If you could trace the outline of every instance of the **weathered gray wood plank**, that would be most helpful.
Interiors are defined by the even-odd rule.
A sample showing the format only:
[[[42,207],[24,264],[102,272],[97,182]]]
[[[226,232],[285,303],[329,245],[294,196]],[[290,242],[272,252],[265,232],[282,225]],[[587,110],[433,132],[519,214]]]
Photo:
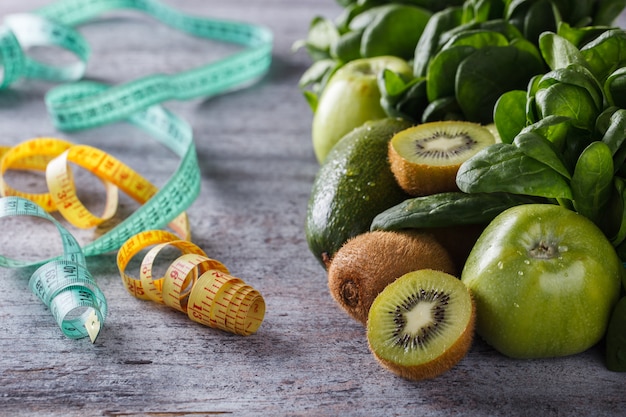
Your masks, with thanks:
[[[309,63],[307,56],[290,51],[294,41],[305,36],[309,21],[317,13],[333,18],[339,9],[332,0],[228,0],[189,0],[175,4],[191,12],[268,24],[276,38],[273,68],[267,78],[249,89],[206,100],[165,104],[193,125],[202,172],[202,193],[189,211],[195,242],[264,294],[268,306],[265,320],[257,334],[243,338],[194,324],[182,314],[156,304],[133,299],[122,286],[112,253],[89,260],[89,266],[109,300],[110,314],[97,344],[64,338],[49,313],[28,290],[28,271],[0,270],[0,415],[83,416],[169,416],[227,414],[246,415],[384,416],[395,415],[447,416],[464,415],[506,416],[623,415],[626,408],[625,376],[604,369],[600,347],[576,356],[551,360],[517,361],[504,358],[477,339],[469,355],[454,370],[432,381],[407,382],[383,370],[368,351],[363,328],[340,311],[328,294],[324,273],[307,249],[303,228],[308,193],[318,167],[310,143],[311,114],[295,84]],[[186,38],[131,13],[107,18],[82,28],[94,50],[88,76],[117,83],[154,72],[180,70],[229,53],[229,47]],[[46,114],[42,96],[50,85],[24,82],[11,91],[0,93],[0,144],[14,144],[34,136],[53,135],[99,146],[124,160],[158,184],[163,184],[175,169],[179,161],[143,133],[123,124],[70,134],[55,131]],[[25,223],[20,236],[0,233],[2,254],[54,253],[53,232]],[[28,11],[49,2],[41,0],[0,3],[0,14]],[[78,234],[84,242],[94,237],[91,231]]]

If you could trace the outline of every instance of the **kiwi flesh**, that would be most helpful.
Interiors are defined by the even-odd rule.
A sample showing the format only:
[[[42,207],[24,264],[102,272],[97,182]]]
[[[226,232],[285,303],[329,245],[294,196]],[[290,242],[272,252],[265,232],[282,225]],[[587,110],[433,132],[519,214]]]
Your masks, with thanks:
[[[435,378],[454,367],[468,352],[472,344],[475,325],[475,308],[473,299],[469,290],[458,278],[440,271],[423,269],[405,274],[389,285],[375,298],[370,310],[367,325],[367,336],[369,349],[382,365],[401,377],[412,380],[419,380]]]
[[[456,175],[461,164],[481,150],[497,141],[489,129],[482,125],[472,122],[447,120],[443,121],[425,123],[406,129],[395,134],[389,143],[388,152],[391,170],[399,185],[405,192],[413,196],[422,196],[451,191],[459,191],[456,182]]]
[[[371,304],[378,294],[389,284],[408,272],[425,268],[443,271],[450,274],[456,274],[458,270],[448,252],[437,239],[429,233],[412,230],[404,231],[372,231],[360,234],[348,240],[337,252],[333,258],[328,270],[328,284],[332,298],[352,317],[365,325]]]

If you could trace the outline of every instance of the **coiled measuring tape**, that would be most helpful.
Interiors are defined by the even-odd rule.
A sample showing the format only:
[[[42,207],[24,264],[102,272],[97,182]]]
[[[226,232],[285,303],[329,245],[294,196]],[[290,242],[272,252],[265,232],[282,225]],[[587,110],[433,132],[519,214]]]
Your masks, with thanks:
[[[3,173],[10,169],[26,169],[45,170],[50,192],[40,198],[14,189],[0,179],[0,216],[28,215],[53,220],[64,240],[64,256],[34,261],[20,261],[0,256],[0,267],[39,266],[51,279],[31,278],[33,291],[50,307],[65,336],[75,338],[89,336],[94,341],[106,318],[106,301],[86,268],[84,258],[117,250],[143,232],[162,229],[169,224],[179,239],[189,239],[189,228],[185,213],[200,191],[200,175],[191,126],[160,105],[164,100],[183,100],[214,95],[255,82],[267,72],[271,64],[272,34],[266,27],[246,23],[191,16],[154,0],[61,0],[32,13],[6,16],[0,28],[0,92],[21,79],[38,79],[62,83],[47,93],[45,99],[48,111],[57,129],[67,131],[91,128],[119,121],[128,121],[147,131],[160,143],[175,153],[182,160],[169,181],[159,190],[139,180],[150,191],[141,193],[123,180],[129,176],[106,175],[106,166],[122,167],[117,160],[87,147],[38,138],[21,147],[0,150],[3,154],[0,164]],[[89,45],[75,27],[88,22],[105,12],[130,8],[149,15],[157,21],[193,36],[238,44],[244,47],[241,51],[206,65],[172,75],[152,75],[125,84],[112,86],[101,83],[78,81],[84,76],[90,52]],[[89,227],[109,218],[118,188],[125,191],[142,205],[127,218],[103,235],[81,248],[73,237],[47,211],[59,210],[72,225]],[[102,165],[86,167],[105,182],[108,198],[107,207],[101,217],[90,213],[76,200],[67,166],[68,161],[87,161],[99,159]],[[59,46],[73,54],[78,60],[70,65],[56,66],[40,62],[27,54],[31,47]],[[28,151],[29,146],[59,146],[47,156]],[[250,301],[249,289],[241,292],[236,285],[236,291],[226,295],[234,300],[243,295],[244,304]],[[262,318],[263,304],[253,297],[256,303],[254,319]],[[255,327],[241,318],[237,327],[224,326],[229,330]],[[235,303],[230,309],[240,309],[242,303]],[[67,256],[75,263],[68,266]]]
[[[265,301],[259,292],[239,278],[232,276],[227,267],[217,260],[209,258],[205,252],[193,243],[180,239],[175,235],[164,230],[156,230],[139,233],[128,240],[118,251],[117,260],[121,275],[127,291],[139,299],[148,300],[160,303],[187,314],[191,320],[207,326],[246,336],[256,332],[264,318],[265,310]],[[168,246],[178,249],[182,254],[171,263],[163,276],[153,276],[153,264],[160,252]],[[138,279],[126,273],[126,268],[133,257],[145,248],[150,248],[143,258]]]
[[[93,343],[99,333],[107,313],[107,306],[105,298],[86,266],[85,256],[79,244],[70,232],[38,205],[27,199],[20,197],[13,196],[0,198],[0,218],[11,216],[30,216],[44,219],[53,222],[61,236],[64,254],[58,259],[45,263],[32,274],[28,284],[30,288],[46,306],[50,308],[53,316],[65,335],[71,338],[81,338],[89,335]],[[23,266],[21,262],[0,255],[0,261],[3,266],[14,267]]]

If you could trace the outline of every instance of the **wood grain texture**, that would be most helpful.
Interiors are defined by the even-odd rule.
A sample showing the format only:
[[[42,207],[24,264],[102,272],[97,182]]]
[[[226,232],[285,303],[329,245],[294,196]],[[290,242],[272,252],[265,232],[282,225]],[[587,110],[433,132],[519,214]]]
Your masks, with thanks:
[[[257,333],[245,338],[194,324],[182,314],[162,306],[132,298],[123,288],[112,253],[89,259],[89,267],[109,301],[110,315],[96,344],[64,338],[46,308],[28,290],[29,271],[0,269],[0,416],[194,416],[198,415],[277,416],[619,416],[626,410],[625,375],[605,370],[600,346],[581,354],[560,359],[524,361],[507,359],[477,339],[468,356],[450,372],[432,381],[408,382],[382,370],[368,350],[363,327],[342,312],[329,295],[324,271],[307,249],[303,228],[308,194],[318,166],[310,142],[311,112],[297,89],[297,80],[310,63],[303,51],[292,53],[291,44],[304,36],[313,15],[337,16],[339,9],[334,0],[187,0],[169,3],[195,14],[267,24],[275,34],[274,61],[269,75],[251,88],[208,99],[166,103],[167,107],[192,124],[202,172],[202,193],[189,211],[195,242],[264,295],[267,305],[266,319]],[[118,84],[149,73],[178,71],[221,57],[233,50],[231,46],[187,38],[135,13],[111,14],[81,28],[94,50],[87,76]],[[34,136],[56,136],[97,146],[114,154],[161,186],[174,171],[179,161],[143,133],[124,123],[72,134],[54,131],[42,99],[50,84],[26,82],[0,94],[0,144],[14,144]],[[59,247],[52,230],[40,224],[24,223],[16,233],[0,233],[0,251],[6,255],[52,254]],[[48,2],[41,0],[1,1],[0,14],[30,11]],[[82,241],[93,239],[93,230],[77,234]],[[122,211],[132,209],[131,202],[123,201]]]

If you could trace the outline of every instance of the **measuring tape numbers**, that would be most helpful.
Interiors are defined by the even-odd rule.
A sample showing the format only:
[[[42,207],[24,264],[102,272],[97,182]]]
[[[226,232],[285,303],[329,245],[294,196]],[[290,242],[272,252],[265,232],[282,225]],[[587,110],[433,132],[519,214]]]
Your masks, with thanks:
[[[65,335],[71,338],[80,338],[88,336],[95,342],[107,313],[107,304],[104,296],[86,266],[85,257],[79,244],[70,232],[38,205],[27,199],[15,196],[0,198],[0,218],[12,216],[30,216],[44,219],[49,221],[55,225],[61,237],[63,245],[63,254],[56,259],[45,263],[32,274],[29,283],[29,287],[45,305],[49,307],[53,316]],[[8,267],[22,267],[31,263],[0,256],[0,265]]]
[[[151,300],[187,314],[190,319],[201,324],[233,333],[246,336],[256,332],[263,321],[266,305],[261,293],[240,279],[231,275],[227,267],[220,262],[211,258],[200,248],[191,242],[179,239],[175,234],[162,230],[153,230],[139,233],[124,243],[118,252],[117,263],[126,288],[131,295],[143,300]],[[163,276],[153,276],[153,264],[159,253],[167,247],[172,247],[180,251],[181,255],[170,264]],[[131,260],[142,251],[148,249],[141,262],[139,277],[128,274],[126,270]]]
[[[0,26],[0,92],[21,79],[37,79],[61,83],[46,94],[45,103],[55,126],[62,131],[87,129],[120,121],[127,121],[146,131],[181,160],[179,166],[164,186],[158,189],[122,162],[96,148],[53,138],[36,138],[12,147],[0,147],[0,217],[26,215],[44,218],[55,223],[64,243],[64,255],[58,258],[24,262],[0,256],[0,267],[40,266],[31,279],[31,289],[48,306],[66,336],[73,338],[89,336],[94,341],[104,323],[107,308],[105,298],[86,268],[85,258],[117,250],[122,281],[130,293],[138,297],[164,303],[188,314],[193,320],[239,334],[249,334],[257,330],[265,311],[265,304],[260,294],[242,281],[231,277],[221,263],[210,259],[198,248],[192,249],[189,221],[185,211],[198,196],[201,180],[192,130],[188,123],[160,105],[166,100],[184,100],[215,95],[237,88],[243,88],[263,77],[269,69],[272,56],[272,34],[267,28],[254,24],[192,16],[154,0],[61,0],[33,12],[6,16]],[[193,36],[242,45],[242,50],[226,57],[189,70],[169,75],[151,75],[120,85],[82,81],[91,52],[89,45],[76,28],[107,12],[128,8],[141,12],[170,27]],[[171,265],[170,275],[182,276],[186,267],[190,270],[182,281],[163,277],[155,278],[148,275],[135,279],[124,272],[128,261],[137,253],[132,246],[145,248],[145,244],[177,246],[185,254]],[[108,232],[81,247],[68,231],[48,213],[58,211],[73,226],[83,228],[95,227],[115,215],[120,189],[140,204],[139,208]],[[93,214],[77,199],[70,163],[92,172],[105,186],[106,202],[102,214]],[[13,189],[4,178],[6,171],[20,169],[44,171],[49,192],[38,194]],[[38,61],[27,53],[33,47],[55,47],[65,49],[77,58],[70,64],[54,65]],[[203,258],[199,264],[190,266],[191,256]],[[168,226],[173,232],[162,230]]]

